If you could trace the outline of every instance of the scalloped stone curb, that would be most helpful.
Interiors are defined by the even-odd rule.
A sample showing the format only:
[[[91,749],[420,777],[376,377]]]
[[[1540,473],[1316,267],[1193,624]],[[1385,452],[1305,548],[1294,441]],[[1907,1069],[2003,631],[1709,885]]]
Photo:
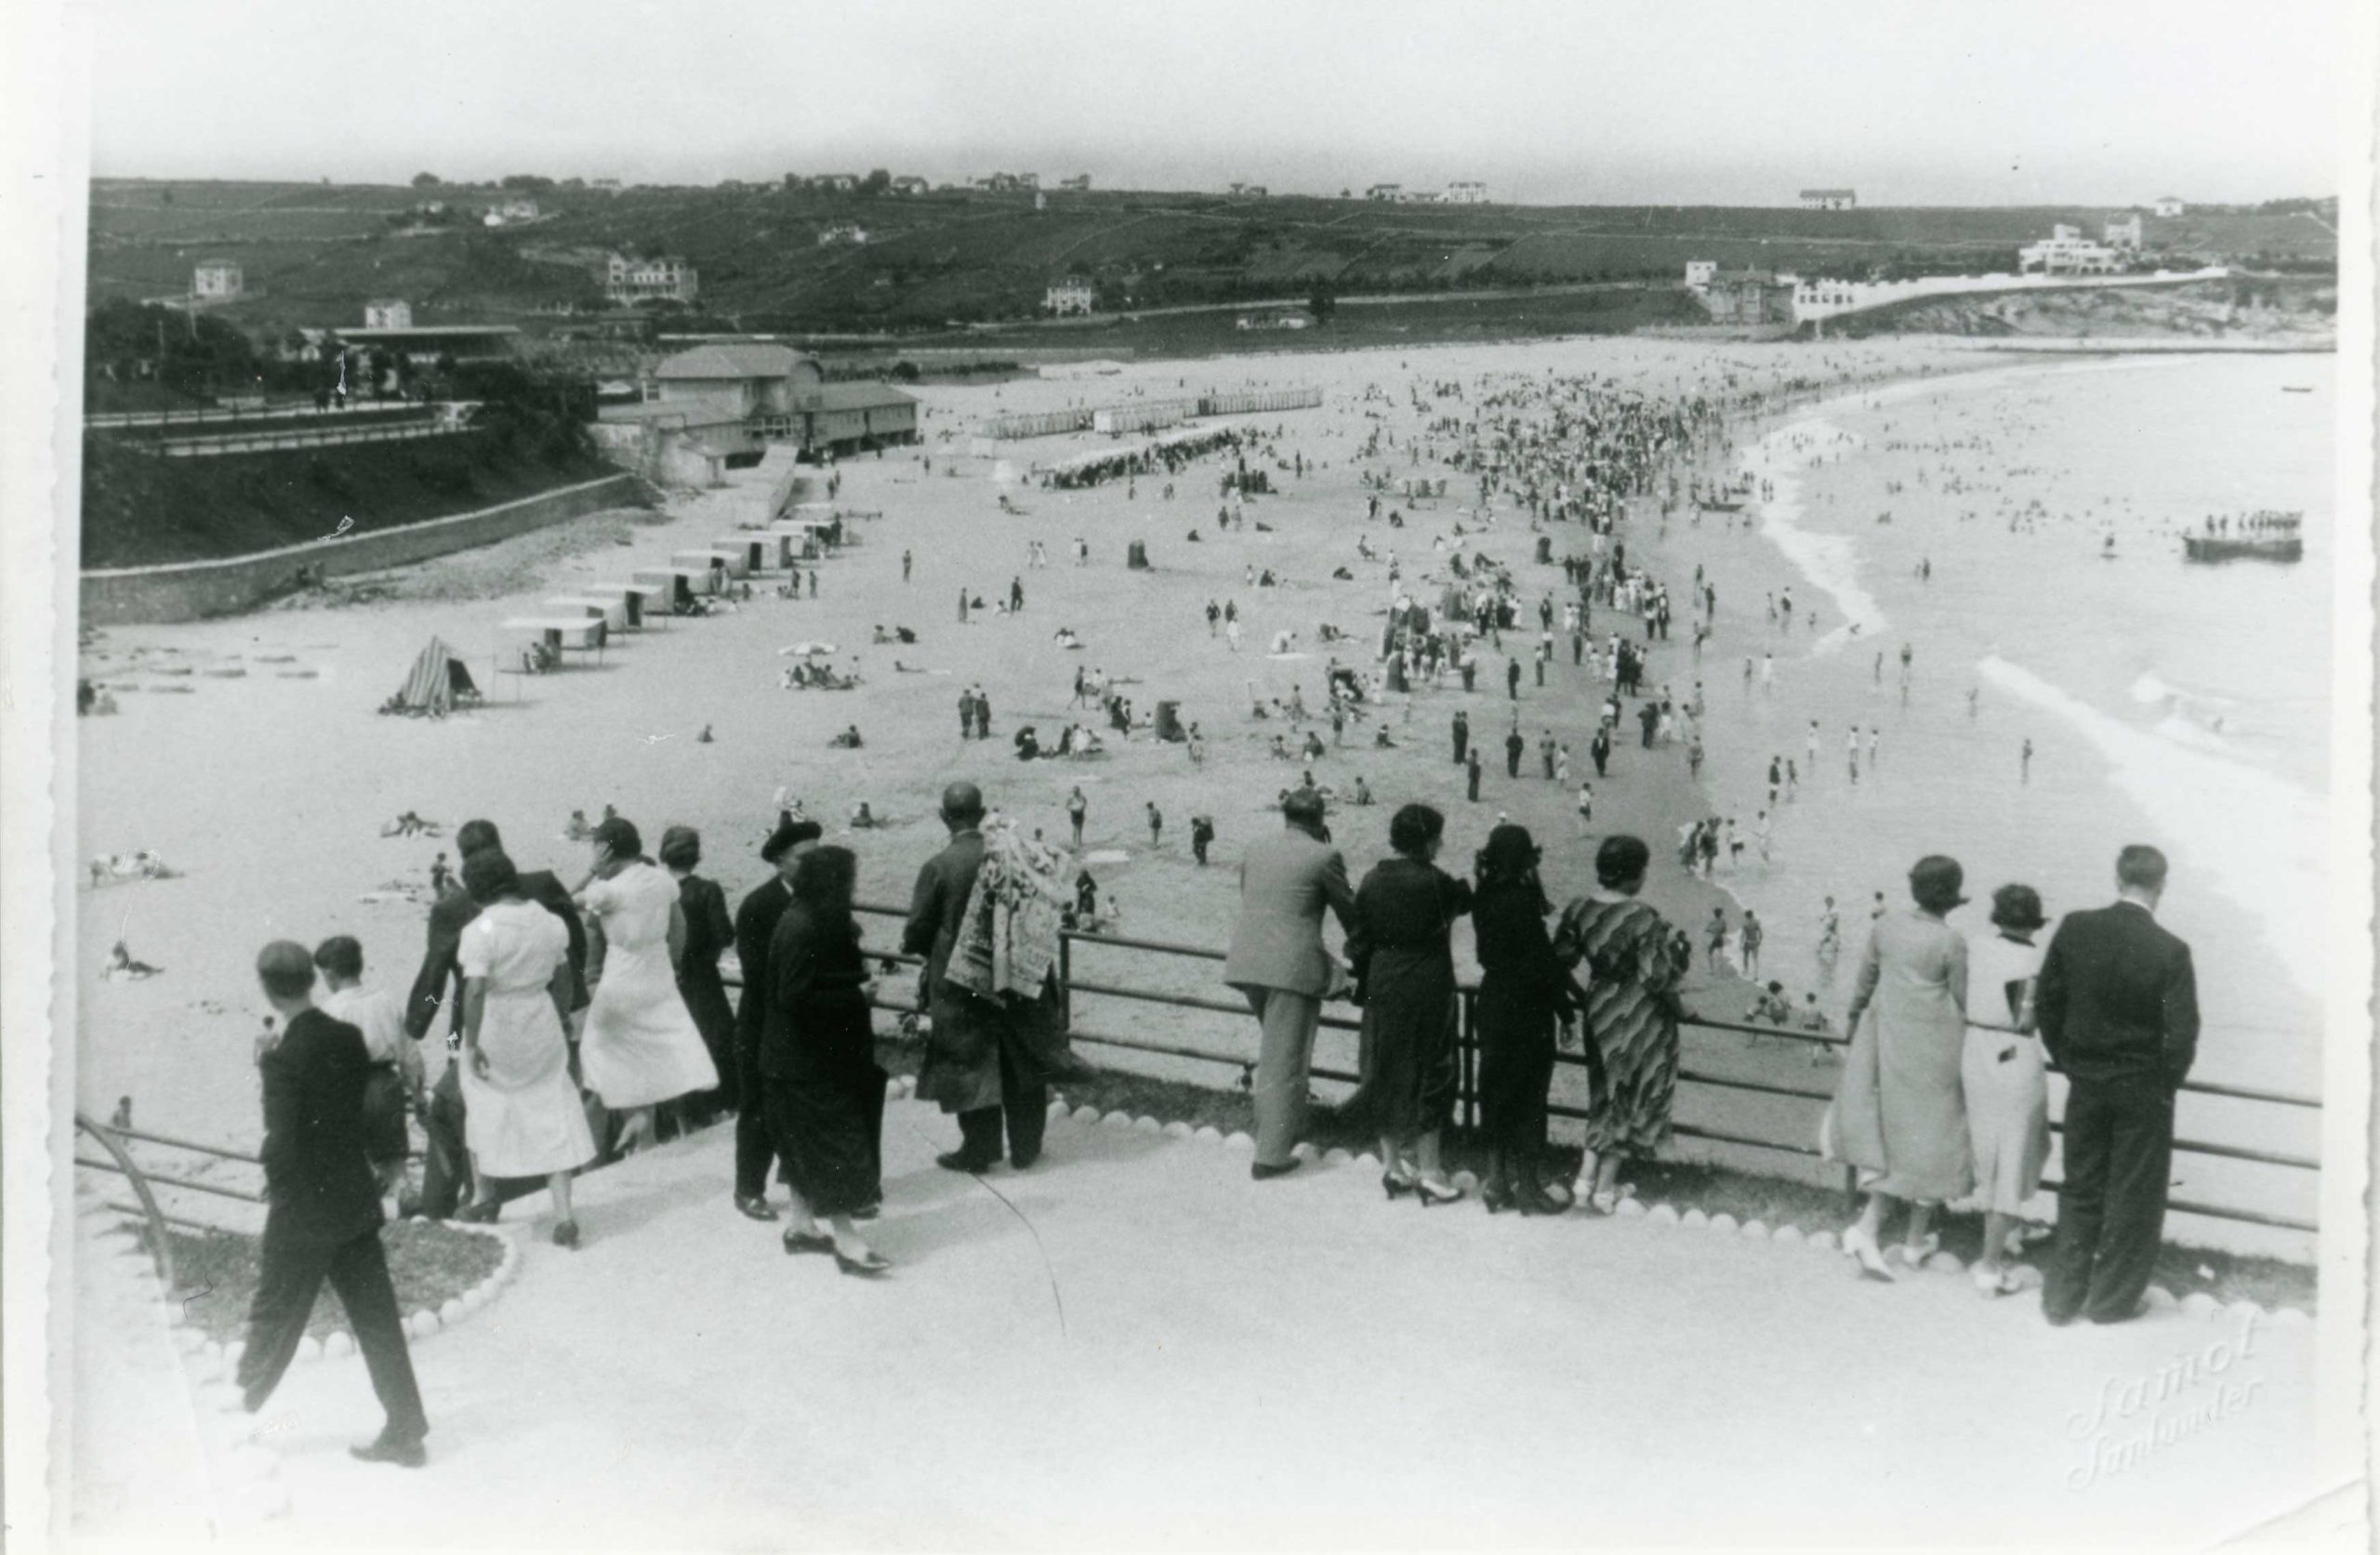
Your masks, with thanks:
[[[477,1284],[445,1301],[435,1311],[425,1308],[407,1315],[403,1321],[409,1343],[420,1341],[454,1325],[485,1307],[518,1273],[522,1259],[519,1237],[489,1227],[451,1220],[443,1222],[456,1231],[486,1238],[499,1244],[501,1251],[497,1266]],[[350,1332],[336,1328],[318,1341],[311,1335],[300,1342],[298,1361],[346,1358],[360,1352]],[[222,1375],[230,1376],[243,1341],[223,1348]]]

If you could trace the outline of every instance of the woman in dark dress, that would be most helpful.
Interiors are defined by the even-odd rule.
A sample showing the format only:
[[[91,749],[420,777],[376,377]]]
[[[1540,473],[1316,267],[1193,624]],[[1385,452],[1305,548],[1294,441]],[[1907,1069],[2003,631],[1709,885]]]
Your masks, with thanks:
[[[1546,1138],[1548,1093],[1555,1058],[1557,1024],[1580,1001],[1567,964],[1554,953],[1544,920],[1551,909],[1539,877],[1540,850],[1525,828],[1510,824],[1496,826],[1477,858],[1473,912],[1476,955],[1484,972],[1475,1009],[1479,1049],[1478,1093],[1483,1135],[1492,1153],[1492,1166],[1480,1193],[1490,1213],[1515,1207],[1524,1215],[1555,1214],[1570,1207],[1567,1193],[1543,1186],[1539,1166]],[[1591,1042],[1586,1050],[1594,1092],[1606,1087],[1597,1050]]]
[[[679,882],[684,929],[683,951],[675,969],[678,987],[721,1078],[719,1087],[681,1098],[678,1104],[680,1122],[688,1129],[705,1127],[722,1110],[732,1112],[737,1107],[734,1016],[718,969],[721,955],[734,944],[733,922],[723,892],[717,883],[694,873],[701,858],[699,834],[692,827],[674,825],[663,833],[658,860]]]
[[[799,859],[790,885],[790,900],[774,933],[768,963],[772,985],[764,1017],[760,1060],[767,1119],[789,1177],[792,1199],[783,1240],[787,1253],[828,1252],[846,1274],[876,1274],[890,1266],[859,1237],[852,1222],[878,1199],[876,1146],[887,1076],[875,1061],[869,1002],[872,992],[851,909],[856,862],[849,849],[819,847]],[[830,1221],[831,1232],[819,1230],[819,1215]]]
[[[1609,1081],[1595,1087],[1584,1129],[1591,1200],[1597,1211],[1611,1213],[1620,1196],[1619,1173],[1627,1157],[1654,1155],[1670,1139],[1679,1051],[1677,984],[1686,969],[1689,947],[1655,909],[1639,901],[1651,852],[1639,837],[1614,835],[1601,844],[1595,861],[1597,888],[1565,907],[1553,942],[1555,956],[1590,968],[1586,1018],[1588,1046],[1599,1049]]]
[[[1453,1202],[1463,1195],[1445,1179],[1439,1132],[1450,1115],[1458,1087],[1456,988],[1449,935],[1453,921],[1471,908],[1471,887],[1433,863],[1443,841],[1444,817],[1430,806],[1403,806],[1391,821],[1390,842],[1397,855],[1370,870],[1355,894],[1355,923],[1348,946],[1364,1010],[1360,1040],[1360,1085],[1341,1114],[1381,1137],[1384,1189],[1391,1198],[1415,1192],[1425,1206]]]

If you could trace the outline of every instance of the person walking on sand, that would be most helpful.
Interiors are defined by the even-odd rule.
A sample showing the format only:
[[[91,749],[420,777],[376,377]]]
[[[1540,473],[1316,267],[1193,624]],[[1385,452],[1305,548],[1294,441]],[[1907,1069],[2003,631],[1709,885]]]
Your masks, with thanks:
[[[1153,799],[1145,802],[1146,819],[1151,839],[1151,847],[1153,850],[1160,845],[1164,816]]]
[[[1478,751],[1474,746],[1467,754],[1465,763],[1466,785],[1466,797],[1471,802],[1477,802],[1479,798],[1483,764]]]
[[[1859,755],[1858,726],[1851,726],[1846,735],[1845,749],[1849,783],[1856,786],[1859,776]]]
[[[1810,722],[1805,740],[1805,758],[1815,776],[1818,771],[1820,752],[1820,732],[1818,721],[1814,718]]]
[[[1451,725],[1452,757],[1455,765],[1464,765],[1470,738],[1470,726],[1466,710],[1458,709],[1453,716]]]
[[[2047,1321],[2059,1326],[2080,1316],[2100,1324],[2136,1317],[2160,1249],[2170,1179],[2175,1097],[2192,1067],[2201,1023],[2190,948],[2155,920],[2169,872],[2166,858],[2155,848],[2132,844],[2117,859],[2118,901],[2109,907],[2069,914],[2053,936],[2038,975],[2036,1010],[2047,1055],[2069,1077],[2057,1226],[2042,1297]]]
[[[913,555],[909,549],[905,548],[902,555],[902,580],[906,586],[910,580],[913,568]]]
[[[1320,795],[1298,788],[1282,801],[1283,830],[1248,849],[1239,868],[1240,906],[1223,968],[1223,981],[1245,995],[1262,1032],[1252,1087],[1256,1145],[1250,1176],[1260,1181],[1293,1171],[1300,1163],[1291,1151],[1302,1128],[1312,1049],[1322,1004],[1342,980],[1321,937],[1325,912],[1338,919],[1343,935],[1354,932],[1354,894],[1341,852],[1329,843]]]
[[[2033,755],[2033,745],[2028,736],[2023,742],[2020,756],[2020,784],[2029,784],[2030,762]]]
[[[1084,840],[1084,826],[1087,814],[1087,800],[1080,787],[1078,784],[1071,788],[1065,806],[1071,830],[1073,847],[1078,850],[1082,848]]]
[[[1724,906],[1714,906],[1706,928],[1707,960],[1714,967],[1720,965],[1724,958],[1729,934]]]
[[[1739,935],[1739,956],[1743,976],[1756,982],[1760,974],[1760,955],[1765,932],[1755,911],[1747,908],[1743,916]]]

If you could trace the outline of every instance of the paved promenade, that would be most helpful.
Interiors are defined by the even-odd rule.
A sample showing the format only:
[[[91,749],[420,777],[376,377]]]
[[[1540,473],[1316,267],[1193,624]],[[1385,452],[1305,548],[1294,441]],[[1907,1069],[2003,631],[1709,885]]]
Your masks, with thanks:
[[[874,1285],[779,1252],[775,1232],[731,1211],[727,1129],[669,1146],[591,1179],[581,1189],[582,1252],[544,1243],[545,1215],[508,1214],[526,1242],[522,1277],[484,1310],[416,1349],[435,1430],[423,1472],[358,1466],[343,1451],[377,1424],[360,1359],[299,1365],[261,1421],[293,1504],[265,1533],[294,1547],[453,1542],[543,1548],[1157,1547],[1685,1541],[2216,1543],[2311,1494],[2312,1329],[2168,1310],[2121,1328],[2050,1330],[2030,1295],[1990,1303],[1947,1273],[1872,1286],[1833,1252],[1642,1218],[1531,1219],[1383,1199],[1375,1166],[1314,1162],[1290,1179],[1256,1186],[1232,1143],[1063,1120],[1040,1166],[976,1181],[932,1165],[954,1129],[931,1108],[895,1099],[886,1119],[887,1210],[874,1236],[899,1267]],[[2167,1439],[2110,1468],[2108,1456],[2164,1420]]]

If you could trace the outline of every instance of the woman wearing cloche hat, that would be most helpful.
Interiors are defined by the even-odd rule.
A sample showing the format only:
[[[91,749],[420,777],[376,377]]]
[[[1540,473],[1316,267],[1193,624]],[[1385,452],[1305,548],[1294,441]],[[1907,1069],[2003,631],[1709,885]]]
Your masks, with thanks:
[[[2044,954],[2035,938],[2046,923],[2039,894],[2030,886],[2009,883],[1992,894],[1991,934],[1976,934],[1969,942],[1970,1002],[1961,1070],[1978,1190],[1986,1204],[1984,1248],[1972,1272],[1975,1284],[1987,1296],[2005,1295],[2017,1287],[2003,1261],[2010,1234],[2038,1188],[2048,1151],[2045,1063],[2033,1016],[2033,991]]]
[[[1921,859],[1909,874],[1914,910],[1886,912],[1872,928],[1845,1021],[1851,1040],[1836,1098],[1828,1114],[1828,1155],[1856,1166],[1868,1198],[1859,1220],[1844,1233],[1844,1244],[1868,1279],[1894,1280],[1878,1244],[1885,1218],[1898,1202],[1910,1206],[1902,1251],[1907,1264],[1917,1266],[1939,1245],[1928,1230],[1934,1208],[1970,1192],[1973,1166],[1960,1077],[1965,1037],[1969,969],[1967,941],[1944,919],[1964,902],[1962,867],[1951,858],[1935,855]]]

